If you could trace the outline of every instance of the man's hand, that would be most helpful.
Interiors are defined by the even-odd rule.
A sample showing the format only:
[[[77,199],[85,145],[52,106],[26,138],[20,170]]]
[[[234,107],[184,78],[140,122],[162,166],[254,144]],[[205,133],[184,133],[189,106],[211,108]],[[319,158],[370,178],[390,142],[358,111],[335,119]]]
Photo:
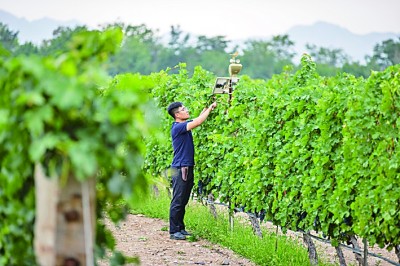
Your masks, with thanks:
[[[196,118],[192,121],[187,124],[187,131],[191,130],[201,125],[206,119],[209,115],[212,110],[216,107],[217,103],[215,102],[208,106],[210,107],[204,109],[202,113]]]
[[[215,103],[214,101],[210,106],[209,108],[211,108],[211,110],[214,110],[217,105],[216,101]]]
[[[202,114],[208,109],[214,110],[217,104],[215,103],[217,102],[213,102],[207,109],[207,107],[203,109],[201,113],[200,112],[200,116]]]

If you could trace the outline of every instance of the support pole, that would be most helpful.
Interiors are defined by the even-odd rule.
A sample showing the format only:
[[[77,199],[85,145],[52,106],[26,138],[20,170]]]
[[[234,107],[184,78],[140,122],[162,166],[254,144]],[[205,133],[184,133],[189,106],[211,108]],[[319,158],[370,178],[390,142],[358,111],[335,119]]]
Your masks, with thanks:
[[[363,262],[363,266],[368,266],[368,246],[367,239],[363,239],[364,249],[364,255]]]
[[[278,246],[278,229],[279,229],[277,224],[276,229],[276,237],[275,248],[275,252],[277,252]]]
[[[232,233],[234,229],[234,219],[233,210],[231,208],[231,204],[229,201],[229,226]]]
[[[214,203],[214,197],[211,192],[208,196],[208,202],[210,209],[211,214],[213,215],[214,219],[217,219],[217,213]]]
[[[254,234],[260,238],[262,238],[263,237],[259,221],[258,221],[257,217],[254,217],[256,216],[252,214],[248,214],[252,227],[253,231]]]
[[[397,255],[399,263],[400,263],[400,245],[396,245],[395,248],[395,254]]]
[[[41,165],[35,165],[36,206],[35,235],[34,244],[35,252],[38,264],[42,266],[65,265],[71,265],[90,266],[94,264],[93,257],[93,250],[95,234],[95,224],[96,220],[95,209],[95,182],[94,178],[88,180],[83,183],[77,181],[75,177],[71,175],[66,178],[65,182],[61,183],[58,177],[46,177],[43,169]]]
[[[311,237],[308,232],[307,233],[303,233],[303,239],[306,244],[308,248],[309,258],[311,266],[312,265],[318,265],[318,257],[316,249],[314,244],[311,238]]]
[[[359,245],[358,244],[356,237],[353,234],[350,238],[352,245],[354,249],[361,250]],[[358,261],[359,265],[362,265],[363,263],[362,257],[359,253],[353,252],[355,255],[356,260]]]
[[[335,247],[337,255],[338,255],[339,261],[339,265],[342,266],[347,266],[344,256],[344,255],[341,248],[340,249],[340,245],[336,246],[338,247]]]

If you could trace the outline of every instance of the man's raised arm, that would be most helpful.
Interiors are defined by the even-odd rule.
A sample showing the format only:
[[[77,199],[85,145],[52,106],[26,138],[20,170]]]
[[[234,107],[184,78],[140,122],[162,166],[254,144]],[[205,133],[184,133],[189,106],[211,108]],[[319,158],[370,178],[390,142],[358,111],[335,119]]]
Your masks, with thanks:
[[[206,120],[210,113],[216,106],[217,105],[216,102],[213,102],[209,107],[204,109],[199,116],[192,121],[187,124],[187,131],[191,130],[199,126]]]

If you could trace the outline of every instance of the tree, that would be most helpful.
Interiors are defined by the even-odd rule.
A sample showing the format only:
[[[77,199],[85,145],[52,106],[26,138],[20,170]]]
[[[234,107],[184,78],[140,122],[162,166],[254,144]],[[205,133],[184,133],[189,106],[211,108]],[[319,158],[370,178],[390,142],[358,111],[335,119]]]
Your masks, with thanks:
[[[224,50],[226,50],[230,41],[225,39],[227,37],[221,35],[213,37],[210,38],[203,35],[199,35],[197,39],[196,50],[200,53],[206,51],[212,51],[227,52]]]
[[[375,65],[381,70],[382,70],[388,67],[388,66],[395,65],[400,63],[400,36],[397,42],[393,39],[389,39],[384,41],[380,44],[376,44],[373,50],[373,55],[369,62],[372,66]]]
[[[7,25],[0,22],[0,42],[2,46],[6,49],[11,52],[15,51],[19,44],[18,39],[18,32],[14,32],[9,29]]]
[[[243,50],[242,62],[246,62],[246,67],[243,71],[244,74],[248,74],[254,78],[262,78],[267,79],[278,73],[282,72],[284,66],[293,64],[292,60],[295,55],[293,47],[294,46],[294,42],[290,40],[288,35],[276,35],[278,36],[273,36],[271,40],[249,40],[245,42],[245,47]]]
[[[38,52],[38,47],[31,42],[27,42],[21,45],[19,43],[18,36],[18,32],[14,32],[9,29],[7,25],[0,22],[0,42],[4,49],[6,49],[8,54],[12,54],[13,56],[33,54],[37,54]]]
[[[325,76],[334,76],[343,70],[340,68],[345,65],[348,67],[349,58],[347,54],[341,49],[332,49],[324,47],[319,47],[313,44],[306,44],[306,47],[310,55],[313,59],[316,64],[317,62],[317,71],[320,75]]]
[[[275,54],[271,49],[271,45],[269,42],[260,40],[250,40],[245,43],[245,48],[243,49],[243,53],[242,62],[245,62],[246,66],[243,72],[250,76],[254,78],[270,78],[274,73],[274,67],[276,60]]]
[[[152,70],[152,52],[151,47],[147,44],[141,41],[139,37],[135,36],[131,36],[126,38],[119,52],[109,60],[110,64],[108,70],[111,75],[116,75],[122,73],[144,73],[149,74]]]
[[[200,60],[197,65],[200,65],[205,69],[214,73],[218,76],[228,76],[229,74],[228,69],[230,56],[226,52],[216,51],[204,51],[200,56]]]
[[[183,32],[180,28],[179,24],[178,26],[171,26],[170,35],[170,39],[167,46],[173,50],[175,55],[177,55],[181,54],[182,50],[189,47],[188,43],[190,38],[190,34],[188,34],[188,33],[183,36],[182,37]]]
[[[15,55],[21,55],[38,54],[39,52],[39,47],[38,47],[31,42],[27,42],[19,46],[18,47],[15,52]]]
[[[341,49],[335,48],[337,49],[331,49],[323,47],[317,47],[316,45],[310,44],[306,44],[306,47],[314,61],[317,63],[321,64],[325,64],[334,67],[341,67],[341,66],[349,61],[349,58],[347,54]]]
[[[158,61],[160,51],[163,47],[159,44],[159,40],[153,31],[142,24],[138,26],[126,25],[122,23],[116,23],[116,24],[105,25],[105,29],[110,28],[120,28],[124,34],[124,39],[122,43],[121,48],[115,55],[111,57],[108,63],[108,70],[111,75],[114,75],[122,73],[133,72],[145,74],[149,74],[152,72],[159,70]]]
[[[53,38],[48,40],[43,41],[42,45],[40,47],[39,52],[40,54],[45,56],[52,55],[54,56],[64,52],[68,50],[67,46],[73,35],[77,33],[86,31],[87,30],[86,26],[77,26],[73,28],[60,26],[62,27],[59,27],[53,31]]]
[[[188,33],[184,34],[179,25],[175,26],[171,26],[170,30],[169,35],[168,45],[161,48],[158,54],[159,55],[158,60],[158,65],[159,69],[173,68],[181,62],[198,62],[198,56],[194,48],[190,46],[189,41],[191,37]]]
[[[346,63],[342,66],[341,71],[344,72],[351,74],[357,77],[363,76],[361,77],[367,78],[370,74],[371,70],[369,66],[367,65],[362,65],[357,62],[352,62],[350,63]]]
[[[278,35],[273,37],[271,41],[271,46],[272,52],[273,50],[275,54],[278,59],[279,60],[291,62],[296,53],[294,51],[294,42],[290,40],[288,35]]]

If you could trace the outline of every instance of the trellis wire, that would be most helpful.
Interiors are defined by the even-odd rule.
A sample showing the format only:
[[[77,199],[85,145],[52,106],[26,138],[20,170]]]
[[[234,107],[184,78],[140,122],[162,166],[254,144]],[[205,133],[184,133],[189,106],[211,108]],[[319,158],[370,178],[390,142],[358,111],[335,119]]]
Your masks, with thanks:
[[[352,247],[348,246],[344,244],[340,244],[338,245],[354,252],[358,254],[363,255],[363,252],[367,254],[370,256],[383,260],[391,264],[396,266],[400,266],[400,263],[395,262],[389,259],[368,251],[368,250],[361,251],[360,249],[356,249]],[[209,204],[219,205],[224,206],[229,208],[229,205],[224,203],[217,202],[208,200],[201,197],[200,200],[205,202]],[[331,241],[311,234],[309,234],[311,237],[319,241],[329,244],[331,244]],[[239,208],[235,207],[234,210],[237,212],[242,212],[254,217],[259,218],[253,213],[243,211],[243,208]],[[306,233],[305,231],[300,230],[296,232],[302,233]]]

